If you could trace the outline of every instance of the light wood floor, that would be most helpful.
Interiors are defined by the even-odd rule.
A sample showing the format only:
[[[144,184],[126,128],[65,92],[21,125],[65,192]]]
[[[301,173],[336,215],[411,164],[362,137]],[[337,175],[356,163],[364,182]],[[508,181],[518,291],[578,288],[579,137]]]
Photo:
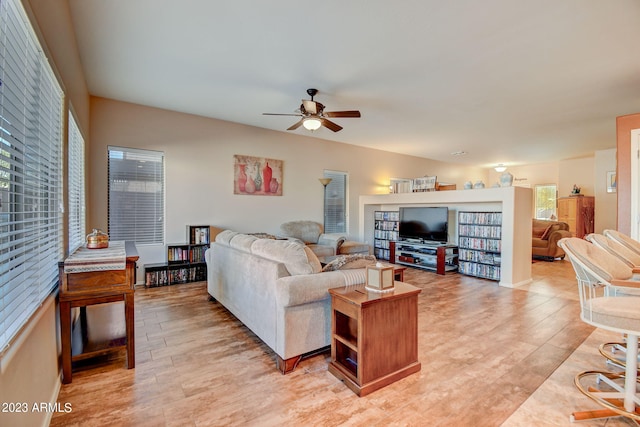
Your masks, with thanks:
[[[63,385],[58,399],[61,404],[71,403],[72,413],[55,413],[51,426],[121,425],[150,426],[218,425],[223,426],[337,426],[341,425],[368,426],[500,426],[544,382],[594,330],[580,321],[575,277],[568,261],[533,263],[534,283],[519,289],[502,288],[493,282],[450,273],[445,276],[409,269],[404,280],[421,288],[419,299],[419,359],[423,364],[420,372],[360,399],[326,370],[330,354],[324,353],[303,360],[294,372],[285,376],[276,371],[274,353],[219,304],[208,301],[205,282],[161,288],[136,290],[136,369],[126,371],[122,357],[75,373],[72,384]],[[579,393],[571,384],[567,384],[567,393]],[[538,424],[544,425],[544,407]]]

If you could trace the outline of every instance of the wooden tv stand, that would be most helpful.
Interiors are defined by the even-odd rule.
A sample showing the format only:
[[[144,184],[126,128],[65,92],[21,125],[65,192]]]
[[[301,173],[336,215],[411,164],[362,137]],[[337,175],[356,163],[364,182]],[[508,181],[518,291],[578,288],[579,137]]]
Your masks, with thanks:
[[[435,246],[420,243],[401,241],[402,242],[389,241],[390,262],[400,265],[405,265],[417,268],[434,271],[438,274],[443,275],[447,272],[457,270],[458,266],[458,246],[449,244]],[[408,254],[406,256],[400,253]]]

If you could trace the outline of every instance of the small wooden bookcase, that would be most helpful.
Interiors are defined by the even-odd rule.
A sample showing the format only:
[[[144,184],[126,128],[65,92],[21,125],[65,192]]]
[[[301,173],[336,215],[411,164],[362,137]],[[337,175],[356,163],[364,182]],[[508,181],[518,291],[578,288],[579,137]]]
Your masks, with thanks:
[[[328,369],[332,374],[341,380],[359,396],[364,396],[383,387],[420,370],[422,366],[417,357],[418,351],[417,299],[420,289],[402,282],[396,282],[393,292],[381,293],[368,292],[363,286],[329,289],[332,300],[332,326],[331,359]]]

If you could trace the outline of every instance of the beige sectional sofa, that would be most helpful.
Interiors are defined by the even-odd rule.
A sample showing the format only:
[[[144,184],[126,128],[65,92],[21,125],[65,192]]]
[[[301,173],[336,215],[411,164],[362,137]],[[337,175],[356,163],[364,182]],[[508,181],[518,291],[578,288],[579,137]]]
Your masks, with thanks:
[[[331,323],[331,304],[328,289],[364,283],[365,279],[364,263],[374,262],[375,258],[352,263],[351,268],[324,272],[315,254],[299,240],[266,239],[226,230],[219,234],[206,255],[208,274],[208,294],[226,308],[275,352],[277,368],[283,373],[292,371],[303,355],[330,345]]]

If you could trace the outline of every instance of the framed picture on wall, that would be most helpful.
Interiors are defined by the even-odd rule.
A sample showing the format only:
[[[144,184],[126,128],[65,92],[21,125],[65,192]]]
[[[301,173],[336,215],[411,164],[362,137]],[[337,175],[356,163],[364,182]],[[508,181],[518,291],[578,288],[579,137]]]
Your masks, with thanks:
[[[610,193],[615,193],[617,188],[617,181],[616,172],[614,171],[608,171],[607,174],[607,192]]]
[[[242,155],[234,155],[234,194],[249,195],[282,196],[283,192],[283,161],[275,159]]]

